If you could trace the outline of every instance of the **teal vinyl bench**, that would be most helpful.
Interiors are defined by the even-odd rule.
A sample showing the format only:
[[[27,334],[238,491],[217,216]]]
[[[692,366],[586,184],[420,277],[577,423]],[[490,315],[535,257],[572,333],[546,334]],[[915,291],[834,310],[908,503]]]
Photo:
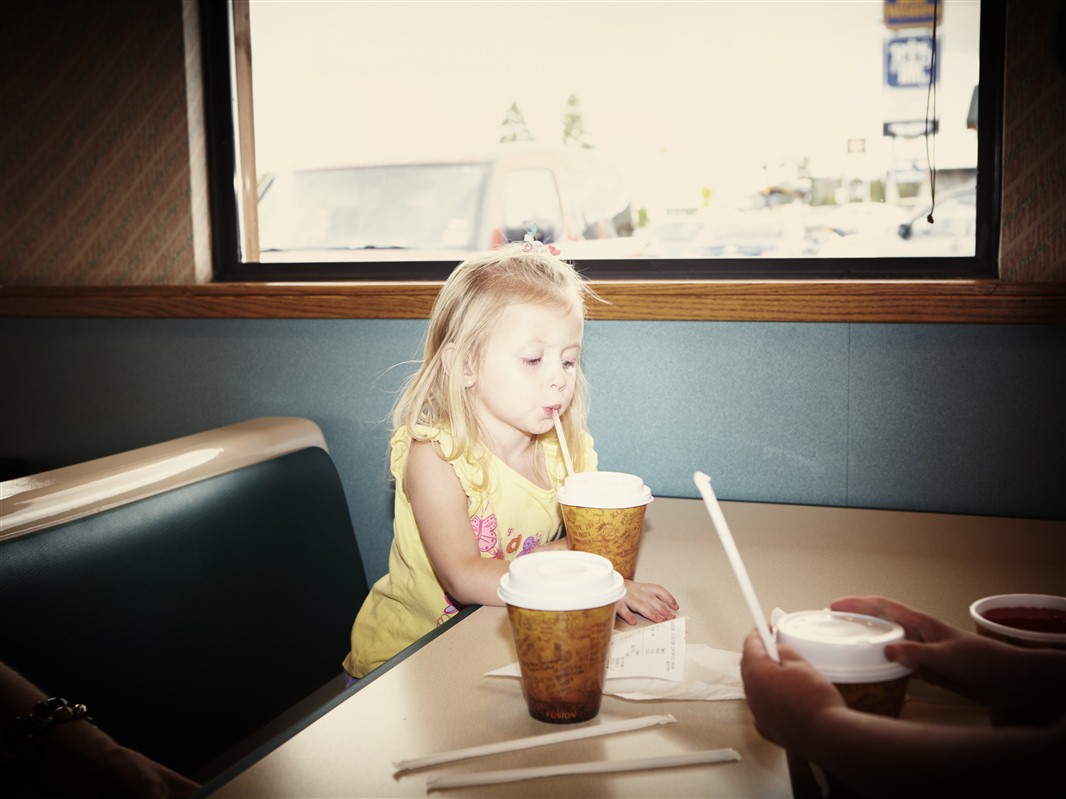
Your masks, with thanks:
[[[340,676],[351,624],[368,588],[342,483],[317,427],[307,420],[263,418],[2,485],[0,525],[0,658],[49,693],[87,704],[100,727],[119,741],[183,773],[203,779],[231,749]]]

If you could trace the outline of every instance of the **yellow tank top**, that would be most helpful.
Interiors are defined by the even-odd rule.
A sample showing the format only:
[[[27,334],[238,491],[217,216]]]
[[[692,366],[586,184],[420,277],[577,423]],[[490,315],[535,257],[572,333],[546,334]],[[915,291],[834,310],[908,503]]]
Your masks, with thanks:
[[[402,487],[411,440],[407,427],[401,427],[392,435],[390,468],[395,482],[394,535],[390,551],[388,572],[374,584],[355,620],[351,634],[351,650],[342,666],[353,677],[361,677],[460,611],[438,582],[418,531],[411,505]],[[484,467],[486,474],[485,487],[479,487],[479,467],[461,458],[451,463],[467,496],[472,535],[477,539],[482,557],[511,560],[561,536],[563,524],[555,492],[565,477],[565,468],[556,437],[550,433],[541,439],[552,488],[544,489],[530,482],[490,453]],[[418,428],[418,433],[438,442],[446,453],[452,446],[448,431]],[[590,470],[596,468],[597,460],[591,437],[579,442]]]

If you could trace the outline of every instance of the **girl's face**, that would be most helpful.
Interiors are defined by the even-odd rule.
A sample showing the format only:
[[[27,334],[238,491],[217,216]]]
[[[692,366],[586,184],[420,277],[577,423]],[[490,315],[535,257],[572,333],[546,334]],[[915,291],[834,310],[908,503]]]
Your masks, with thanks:
[[[564,412],[574,395],[576,373],[583,335],[583,318],[576,307],[563,311],[556,307],[528,303],[509,305],[486,343],[480,363],[465,370],[464,379],[477,407],[480,421],[495,444],[505,446],[522,438],[545,433],[553,427],[553,411]]]

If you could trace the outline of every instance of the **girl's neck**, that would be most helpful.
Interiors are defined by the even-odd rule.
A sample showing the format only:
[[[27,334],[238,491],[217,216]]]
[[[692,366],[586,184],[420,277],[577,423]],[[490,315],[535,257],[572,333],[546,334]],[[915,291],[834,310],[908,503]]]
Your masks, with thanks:
[[[546,471],[541,448],[538,439],[534,436],[523,436],[502,444],[494,440],[491,445],[492,451],[499,459],[513,470],[534,484],[546,488],[548,487]]]

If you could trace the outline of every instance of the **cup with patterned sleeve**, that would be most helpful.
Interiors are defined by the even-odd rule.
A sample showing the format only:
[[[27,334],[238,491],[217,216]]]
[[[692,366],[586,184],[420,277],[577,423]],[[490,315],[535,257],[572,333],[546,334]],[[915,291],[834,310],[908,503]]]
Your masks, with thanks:
[[[593,718],[599,713],[617,602],[625,596],[624,580],[607,559],[593,553],[566,551],[537,552],[514,560],[500,580],[497,594],[506,605],[520,668],[522,689],[529,713],[533,718],[550,723],[577,723]]]
[[[608,558],[624,579],[632,579],[634,575],[646,508],[653,498],[650,490],[639,476],[618,472],[580,472],[568,476],[557,493],[564,520],[569,547],[573,550],[595,553]]]

